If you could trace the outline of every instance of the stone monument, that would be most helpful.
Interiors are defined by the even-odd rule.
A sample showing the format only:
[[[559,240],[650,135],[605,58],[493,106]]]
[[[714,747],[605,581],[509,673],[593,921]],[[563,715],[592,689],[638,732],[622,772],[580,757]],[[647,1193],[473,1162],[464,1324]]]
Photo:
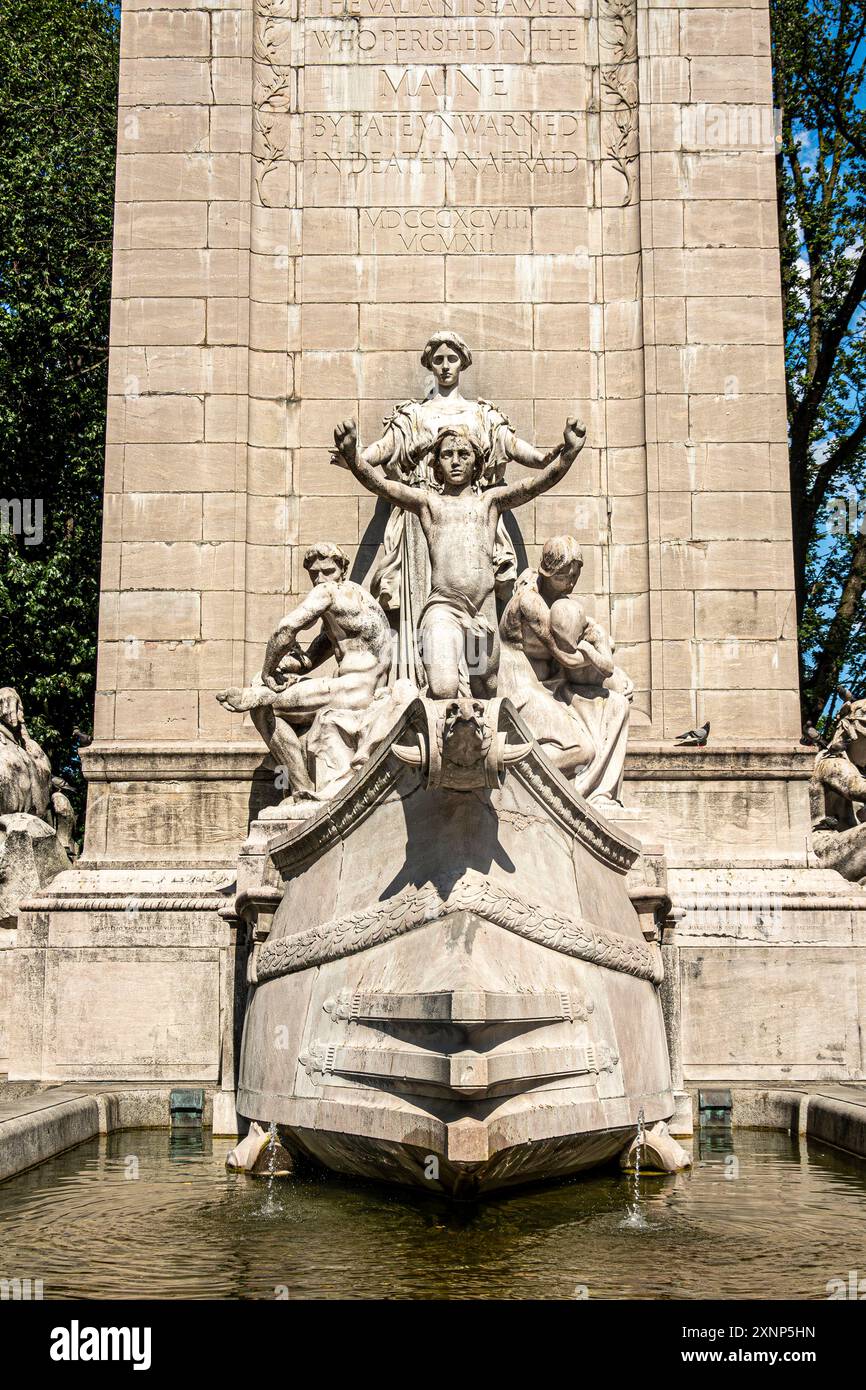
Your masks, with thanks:
[[[643,841],[637,867],[667,864],[666,894],[675,903],[661,940],[674,1083],[846,1080],[866,1077],[859,1004],[866,922],[863,889],[820,861],[810,834],[811,755],[800,740],[767,6],[615,0],[123,0],[114,275],[95,742],[82,754],[89,785],[84,854],[19,914],[10,1073],[21,1078],[191,1079],[221,1088],[218,1124],[232,1126],[248,927],[238,916],[243,878],[276,910],[286,884],[264,874],[269,841],[292,832],[259,813],[297,795],[318,811],[293,825],[301,838],[383,763],[390,777],[436,779],[477,760],[492,780],[503,756],[529,740],[529,713],[491,718],[490,700],[531,701],[545,718],[533,752],[502,766],[504,797],[536,757],[554,763],[556,792],[605,829],[604,844]],[[412,643],[430,590],[422,525],[331,459],[335,425],[356,419],[362,459],[381,480],[418,490],[443,425],[465,433],[486,457],[475,498],[533,480],[578,400],[588,427],[580,462],[494,529],[494,594],[476,638],[500,649],[498,693],[458,694],[448,714],[406,704],[406,737],[361,750],[364,733],[350,732],[334,796],[321,803],[279,771],[293,761],[319,794],[318,711],[299,706],[332,671],[281,666],[282,692],[256,682],[272,633],[308,602],[307,552],[325,538],[349,558],[346,580],[384,602],[394,677],[423,683]],[[562,536],[577,540],[584,564],[569,596],[542,547]],[[226,690],[271,689],[294,718],[257,703],[256,723],[213,698]],[[432,626],[467,640],[467,622],[442,608]],[[675,736],[710,723],[707,746],[676,746]],[[557,910],[572,920],[573,894],[560,877]],[[428,453],[408,457],[416,432]]]
[[[363,770],[319,815],[269,839],[259,882],[240,872],[237,908],[250,924],[253,939],[237,1098],[239,1113],[264,1128],[273,1123],[286,1150],[341,1172],[465,1196],[577,1171],[611,1159],[632,1143],[640,1127],[671,1119],[674,1103],[659,992],[662,972],[658,933],[669,904],[662,887],[647,888],[643,870],[628,880],[641,848],[631,837],[605,823],[549,763],[506,699],[416,700]]]
[[[68,868],[77,851],[73,840],[76,818],[62,778],[52,776],[50,761],[41,747],[27,730],[22,702],[16,689],[0,687],[0,1072],[8,1069],[10,1015],[15,1007],[14,988],[11,979],[12,951],[17,939],[16,929],[21,905]]]

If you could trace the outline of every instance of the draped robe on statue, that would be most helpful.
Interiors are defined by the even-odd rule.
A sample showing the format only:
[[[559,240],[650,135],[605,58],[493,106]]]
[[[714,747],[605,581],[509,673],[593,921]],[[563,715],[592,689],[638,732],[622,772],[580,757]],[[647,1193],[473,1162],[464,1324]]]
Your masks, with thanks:
[[[390,432],[395,444],[390,459],[383,465],[385,475],[417,487],[434,486],[431,471],[432,447],[440,431],[447,426],[466,431],[478,442],[488,458],[479,485],[484,488],[502,483],[509,455],[508,446],[513,430],[507,418],[494,406],[483,400],[458,400],[449,409],[444,399],[435,397],[424,401],[409,400],[398,405],[384,423],[385,433]],[[416,647],[417,622],[430,594],[430,569],[426,543],[417,518],[395,507],[391,511],[383,537],[382,552],[367,575],[367,584],[386,610],[398,614],[397,676],[420,681]],[[516,578],[517,568],[513,544],[501,516],[497,527],[494,560],[497,584],[506,584]]]

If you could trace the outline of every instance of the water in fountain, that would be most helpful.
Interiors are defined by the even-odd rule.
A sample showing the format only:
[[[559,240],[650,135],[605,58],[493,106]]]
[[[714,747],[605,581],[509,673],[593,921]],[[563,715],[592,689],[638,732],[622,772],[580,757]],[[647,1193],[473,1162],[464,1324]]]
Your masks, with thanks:
[[[640,1205],[640,1175],[641,1155],[645,1146],[645,1127],[644,1110],[642,1106],[638,1115],[638,1125],[634,1153],[633,1188],[633,1198],[629,1205],[627,1213],[621,1224],[623,1228],[642,1230],[647,1229],[648,1224]]]
[[[716,1146],[699,1136],[700,1160],[690,1174],[647,1177],[647,1159],[641,1154],[641,1204],[647,1227],[636,1231],[621,1227],[633,1194],[633,1175],[600,1168],[568,1183],[508,1189],[506,1196],[464,1207],[404,1194],[394,1185],[362,1184],[305,1169],[276,1190],[282,1215],[262,1215],[266,1180],[234,1182],[225,1172],[225,1157],[236,1141],[204,1130],[202,1149],[176,1152],[166,1131],[142,1130],[105,1134],[0,1184],[3,1268],[43,1279],[46,1299],[176,1299],[194,1299],[395,1300],[573,1300],[584,1285],[592,1299],[750,1300],[758,1289],[773,1300],[825,1300],[849,1270],[861,1269],[866,1240],[866,1164],[836,1149],[782,1132],[731,1130]],[[129,1181],[128,1155],[140,1158],[140,1179]],[[732,1155],[739,1161],[739,1181],[730,1181]]]
[[[275,1179],[277,1167],[279,1145],[276,1122],[272,1120],[269,1126],[269,1135],[267,1149],[267,1180],[266,1197],[262,1209],[262,1214],[268,1216],[276,1215],[282,1212],[282,1206],[275,1196]]]

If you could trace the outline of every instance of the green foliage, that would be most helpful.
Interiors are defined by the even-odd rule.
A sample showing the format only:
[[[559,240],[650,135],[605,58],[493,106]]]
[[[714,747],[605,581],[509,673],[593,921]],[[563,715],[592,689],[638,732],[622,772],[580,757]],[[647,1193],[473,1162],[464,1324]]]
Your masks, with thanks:
[[[0,499],[42,499],[44,538],[32,546],[7,530],[0,538],[0,684],[15,684],[24,701],[27,724],[60,769],[70,756],[73,726],[90,727],[94,691],[112,231],[119,24],[114,6],[104,0],[4,0],[0,14]]]
[[[863,335],[866,286],[866,108],[866,0],[771,0],[775,102],[782,115],[780,150],[777,158],[794,542],[804,717],[817,721],[840,680],[859,685],[866,676],[866,631],[861,619],[866,570],[866,539],[856,528],[857,499],[866,508],[866,354]],[[847,526],[848,515],[855,515],[855,528]]]

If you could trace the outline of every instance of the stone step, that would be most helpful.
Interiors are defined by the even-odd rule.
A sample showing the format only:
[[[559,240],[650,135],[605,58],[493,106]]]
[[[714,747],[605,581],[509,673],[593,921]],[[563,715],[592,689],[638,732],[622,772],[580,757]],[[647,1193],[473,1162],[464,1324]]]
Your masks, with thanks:
[[[564,991],[544,991],[511,993],[457,988],[453,990],[417,993],[376,993],[343,991],[325,1002],[324,1009],[333,1019],[351,1021],[397,1021],[438,1023],[444,1021],[468,1027],[495,1022],[521,1022],[586,1021],[594,1007],[593,1002]]]
[[[468,1051],[449,1054],[380,1047],[327,1046],[318,1043],[299,1059],[310,1076],[320,1084],[326,1084],[329,1077],[347,1076],[395,1084],[400,1091],[421,1084],[461,1095],[483,1095],[499,1086],[514,1085],[524,1088],[559,1077],[587,1075],[613,1069],[618,1061],[618,1055],[605,1045],[598,1047],[559,1046],[531,1048],[486,1054]]]

